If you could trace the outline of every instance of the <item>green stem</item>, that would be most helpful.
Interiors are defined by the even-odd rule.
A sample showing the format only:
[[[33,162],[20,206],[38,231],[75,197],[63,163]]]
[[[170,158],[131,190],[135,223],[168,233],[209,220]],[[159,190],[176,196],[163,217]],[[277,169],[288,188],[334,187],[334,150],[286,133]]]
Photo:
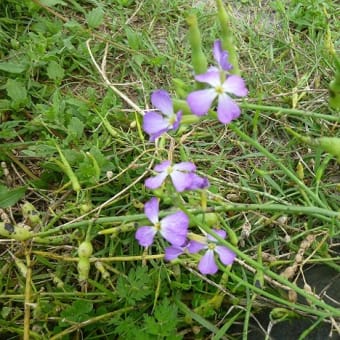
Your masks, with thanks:
[[[327,208],[327,205],[310,189],[289,169],[271,153],[259,143],[255,140],[243,132],[234,124],[229,124],[231,130],[235,132],[241,138],[246,141],[253,146],[269,159],[273,161],[287,176],[297,184],[299,188],[306,192],[310,198],[312,198],[316,202],[323,208]]]
[[[340,310],[331,306],[314,296],[309,294],[305,291],[278,274],[263,266],[261,264],[244,253],[236,247],[222,238],[205,225],[200,223],[200,221],[183,206],[180,207],[187,213],[191,220],[203,230],[215,238],[221,244],[227,247],[235,253],[238,257],[257,270],[272,278],[278,282],[293,290],[297,293],[306,298],[307,301],[311,301],[314,305],[320,307],[336,316],[340,316]],[[254,292],[286,305],[294,309],[298,309],[305,312],[312,313],[319,316],[325,316],[325,313],[316,309],[312,309],[280,298],[273,295],[241,279],[234,273],[230,272],[230,276],[247,287],[251,288]],[[226,268],[221,266],[225,272]]]
[[[243,109],[247,109],[263,111],[279,113],[280,114],[286,114],[292,116],[305,117],[309,117],[317,119],[323,119],[329,121],[340,122],[340,115],[328,115],[314,112],[295,109],[289,108],[284,108],[275,106],[271,106],[258,104],[253,104],[245,102],[243,102],[238,105]]]
[[[189,210],[191,214],[198,214],[206,212],[216,212],[239,211],[263,211],[274,212],[283,211],[284,213],[299,214],[303,214],[327,218],[325,217],[340,219],[340,212],[332,211],[331,210],[312,206],[304,207],[306,206],[300,206],[277,204],[239,204],[241,203],[226,204],[219,202],[220,206],[215,208],[201,209],[195,209]],[[86,226],[91,223],[98,224],[108,224],[112,225],[112,223],[119,222],[123,223],[140,221],[146,219],[145,214],[134,214],[136,215],[122,216],[113,216],[87,220],[61,225],[54,228],[31,235],[31,237],[43,237],[63,231]],[[163,211],[158,215],[161,217],[168,215],[172,211]],[[330,219],[326,220],[330,222]]]

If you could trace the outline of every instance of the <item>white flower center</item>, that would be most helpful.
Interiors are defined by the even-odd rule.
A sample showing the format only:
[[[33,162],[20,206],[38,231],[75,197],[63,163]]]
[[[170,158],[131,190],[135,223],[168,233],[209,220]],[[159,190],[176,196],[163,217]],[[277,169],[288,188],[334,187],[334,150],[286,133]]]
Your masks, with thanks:
[[[176,121],[177,117],[174,113],[173,115],[172,115],[168,118],[168,122],[170,127],[173,127]]]
[[[224,90],[222,86],[220,85],[219,85],[215,87],[215,91],[220,95],[224,93]]]
[[[208,245],[208,249],[213,250],[215,249],[216,245],[215,243],[209,243]]]

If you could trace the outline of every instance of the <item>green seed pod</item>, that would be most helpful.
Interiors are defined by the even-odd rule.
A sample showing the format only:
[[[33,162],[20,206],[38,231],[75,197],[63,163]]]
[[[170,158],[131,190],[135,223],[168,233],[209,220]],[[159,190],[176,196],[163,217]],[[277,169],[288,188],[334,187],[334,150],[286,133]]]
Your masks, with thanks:
[[[36,226],[40,224],[41,222],[40,214],[36,209],[33,204],[29,203],[30,202],[25,202],[21,207],[22,212],[23,216],[26,220],[31,226]]]
[[[238,57],[233,40],[233,33],[231,28],[230,19],[228,14],[223,4],[223,0],[216,0],[217,8],[218,20],[220,24],[222,34],[221,38],[222,44],[223,49],[227,51],[229,55],[229,62],[232,64],[233,68],[229,73],[240,75],[240,72],[238,62]]]
[[[78,256],[81,258],[88,258],[92,255],[93,251],[93,247],[90,241],[85,241],[81,243],[78,248]]]
[[[289,128],[286,128],[286,130],[301,141],[311,146],[318,147],[319,147],[325,151],[336,157],[337,160],[340,164],[340,138],[336,137],[327,137],[313,138],[304,136],[299,134],[293,130]]]
[[[173,78],[173,84],[175,88],[176,93],[179,98],[186,98],[188,95],[188,90],[187,86],[185,82],[178,78]]]
[[[338,162],[340,163],[340,138],[334,137],[322,137],[317,139],[316,138],[316,143],[325,151],[336,157]]]
[[[302,162],[299,161],[297,165],[296,170],[297,177],[301,180],[305,179],[304,178],[304,168]]]
[[[19,259],[13,256],[14,258],[15,263],[21,274],[25,279],[27,275],[27,267],[22,260]]]
[[[183,124],[183,119],[188,115],[198,118],[197,122],[199,119],[199,117],[193,115],[186,101],[184,100],[173,98],[174,112],[182,111],[183,115],[181,124],[182,122]]]
[[[202,47],[201,36],[200,31],[198,25],[196,14],[192,14],[187,17],[187,22],[189,29],[188,36],[192,52],[192,65],[194,69],[195,74],[201,74],[206,72],[207,68],[207,61],[206,57],[203,52]]]
[[[219,221],[218,216],[216,213],[206,213],[204,214],[199,214],[195,217],[203,224],[204,224],[209,227],[216,227],[219,225]]]
[[[95,261],[95,266],[105,280],[110,278],[110,274],[109,273],[105,268],[103,264],[101,262],[97,261],[96,263]]]
[[[63,289],[62,288],[64,287],[64,283],[59,277],[52,273],[51,274],[53,283],[57,286],[57,288]]]
[[[335,56],[335,64],[336,68],[335,79],[332,80],[329,85],[329,96],[330,94],[329,100],[329,104],[333,109],[338,110],[340,109],[340,59]]]
[[[88,279],[90,268],[90,263],[88,258],[84,257],[80,257],[78,262],[78,266],[77,266],[79,277],[78,276],[79,281],[85,281]]]
[[[91,202],[87,202],[87,203],[80,204],[79,209],[81,214],[85,214],[92,210],[93,207]]]
[[[27,226],[12,225],[11,223],[6,223],[0,222],[0,235],[4,237],[5,237],[19,241],[23,241],[29,239],[33,236],[33,232],[28,229]]]

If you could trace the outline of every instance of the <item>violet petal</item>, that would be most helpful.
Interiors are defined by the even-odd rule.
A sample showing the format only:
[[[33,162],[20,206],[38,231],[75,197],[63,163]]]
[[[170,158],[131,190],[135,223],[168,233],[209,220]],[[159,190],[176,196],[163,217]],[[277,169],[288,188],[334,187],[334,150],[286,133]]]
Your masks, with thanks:
[[[176,119],[174,123],[173,124],[172,128],[175,130],[179,127],[182,117],[182,111],[178,111],[180,112],[177,112],[176,117]]]
[[[208,187],[209,187],[210,184],[207,178],[203,177],[200,177],[200,176],[196,174],[192,174],[192,181],[189,186],[185,189],[187,190],[191,190],[204,189]]]
[[[226,124],[230,123],[233,119],[235,119],[239,117],[241,112],[239,106],[226,94],[220,94],[219,97],[218,101],[217,112],[218,118],[221,123]]]
[[[218,253],[219,257],[221,261],[224,265],[228,265],[232,264],[236,256],[236,254],[232,251],[226,247],[222,246],[216,246],[215,248],[215,252]]]
[[[150,138],[149,141],[152,142],[153,142],[158,138],[169,130],[169,128],[164,129],[160,130],[159,131],[151,135],[150,134]]]
[[[183,247],[170,246],[165,249],[165,260],[170,261],[177,258],[180,254],[181,255],[184,251]]]
[[[203,255],[199,263],[198,268],[201,273],[205,275],[208,274],[215,274],[218,270],[218,268],[215,262],[213,250],[209,249],[208,249],[205,254],[206,255]]]
[[[171,162],[168,160],[164,160],[166,161],[163,161],[155,166],[154,169],[157,172],[162,172],[167,170],[170,165],[171,167]]]
[[[213,49],[213,53],[215,61],[219,64],[220,62],[221,55],[223,51],[222,46],[221,40],[217,40],[214,42]]]
[[[173,106],[172,101],[168,92],[164,90],[157,90],[152,93],[151,98],[152,105],[158,109],[167,116],[171,116],[173,113]]]
[[[159,209],[159,200],[155,197],[154,197],[149,200],[149,201],[145,203],[144,208],[144,212],[145,214],[152,223],[155,224],[159,221],[158,217]]]
[[[213,50],[214,58],[223,70],[227,71],[232,69],[232,65],[229,62],[229,55],[227,51],[223,50],[221,41],[220,40],[216,40],[214,44]]]
[[[177,171],[177,170],[182,171],[192,172],[196,170],[196,167],[194,163],[190,162],[182,162],[175,164],[173,167],[173,169]]]
[[[187,215],[181,211],[175,213],[167,216],[161,220],[161,227],[160,232],[163,237],[170,243],[175,246],[181,246],[185,243],[189,224],[189,219]]]
[[[151,245],[153,243],[154,237],[157,231],[154,227],[148,226],[144,226],[139,228],[138,229],[136,232],[135,237],[138,241],[141,246],[147,247]]]
[[[159,132],[165,130],[165,131],[168,129],[169,125],[168,121],[160,114],[156,112],[151,111],[147,112],[146,112],[143,118],[143,130],[150,135],[153,135],[159,133]]]
[[[173,171],[170,175],[171,178],[174,186],[177,192],[182,192],[188,188],[192,182],[192,178],[193,174],[191,173],[186,173],[179,171]]]
[[[248,93],[248,91],[246,87],[245,82],[240,76],[236,75],[230,75],[225,81],[222,86],[224,91],[228,93],[230,93],[240,97],[246,96]]]
[[[217,96],[215,89],[205,89],[203,90],[195,91],[190,93],[187,98],[187,102],[190,108],[190,109],[194,114],[199,116],[204,115],[208,112],[211,106],[213,101]]]
[[[200,82],[206,83],[212,86],[213,87],[221,86],[220,72],[216,70],[211,70],[207,72],[206,73],[195,76],[195,79]]]
[[[156,189],[160,187],[163,183],[166,177],[167,177],[167,173],[166,172],[162,172],[157,175],[153,177],[147,178],[145,181],[145,186],[149,189]]]
[[[196,253],[203,249],[207,247],[207,245],[193,240],[190,240],[187,246],[189,253]]]
[[[222,238],[225,239],[226,237],[226,232],[224,230],[218,229],[212,229],[213,233],[214,232]],[[217,242],[219,241],[211,235],[209,234],[207,234],[207,238],[208,240],[216,243]]]

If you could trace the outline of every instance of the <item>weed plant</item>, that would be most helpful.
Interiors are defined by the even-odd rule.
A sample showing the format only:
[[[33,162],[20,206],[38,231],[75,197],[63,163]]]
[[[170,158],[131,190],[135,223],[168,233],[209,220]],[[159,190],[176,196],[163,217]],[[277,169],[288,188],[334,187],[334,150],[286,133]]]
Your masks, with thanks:
[[[215,41],[224,35],[216,15],[215,1],[91,0],[1,0],[0,5],[0,271],[0,339],[250,339],[256,327],[261,335],[256,338],[270,339],[273,326],[288,320],[307,319],[309,324],[295,336],[297,340],[307,338],[321,325],[326,326],[327,337],[339,335],[339,303],[314,287],[305,276],[306,270],[318,264],[339,272],[340,179],[338,139],[332,139],[326,148],[322,137],[339,138],[339,106],[329,106],[328,84],[336,77],[336,52],[339,48],[339,9],[333,1],[233,1],[226,6],[231,23],[236,59],[248,90],[247,96],[239,101],[241,116],[229,124],[221,124],[212,113],[202,118],[186,114],[185,96],[192,90],[203,90],[202,84],[195,83],[191,46],[188,37],[188,18],[197,18],[202,40],[202,52],[210,66],[214,62],[211,49]],[[142,248],[136,238],[138,228],[152,224],[144,213],[145,204],[155,196],[161,198],[160,220],[180,209],[188,215],[190,231],[206,233],[236,255],[233,264],[224,265],[216,257],[219,273],[204,276],[197,266],[202,254],[184,254],[171,261],[163,259],[168,242],[156,236],[152,246]],[[162,189],[150,190],[145,185],[145,180],[155,175],[153,168],[166,159],[176,162],[194,162],[199,177],[209,180],[208,190],[186,191],[180,195]],[[143,129],[143,115],[152,109],[149,95],[158,89],[165,89],[173,99],[176,111],[183,110],[183,125],[151,142]],[[270,322],[261,323],[257,317],[266,312]],[[339,90],[334,87],[333,100],[338,100]],[[221,238],[221,231],[229,235]]]

